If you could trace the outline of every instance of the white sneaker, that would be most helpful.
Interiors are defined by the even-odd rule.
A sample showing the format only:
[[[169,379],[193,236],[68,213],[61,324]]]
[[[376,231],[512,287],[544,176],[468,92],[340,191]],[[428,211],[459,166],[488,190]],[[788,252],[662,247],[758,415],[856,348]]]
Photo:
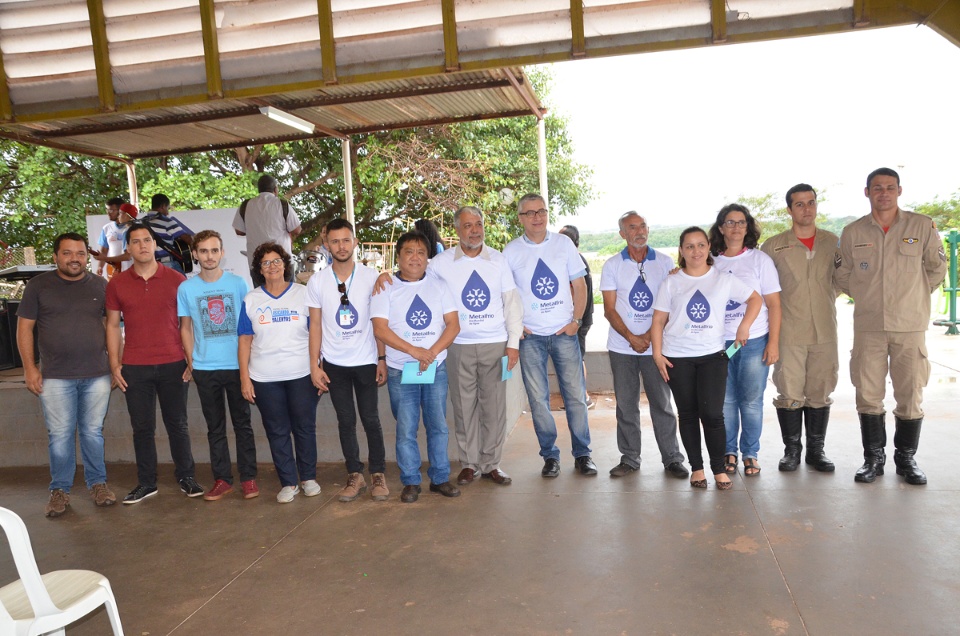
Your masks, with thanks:
[[[316,480],[307,480],[302,482],[301,483],[302,489],[305,496],[309,497],[318,496],[321,492],[321,488]]]
[[[277,496],[278,503],[289,503],[293,501],[296,495],[300,492],[300,488],[297,486],[284,486]]]

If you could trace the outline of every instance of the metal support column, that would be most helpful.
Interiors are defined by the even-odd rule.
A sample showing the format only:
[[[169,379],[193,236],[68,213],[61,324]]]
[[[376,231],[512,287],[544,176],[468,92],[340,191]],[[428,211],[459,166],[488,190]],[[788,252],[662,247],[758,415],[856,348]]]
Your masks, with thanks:
[[[346,220],[355,226],[354,213],[354,196],[352,183],[351,144],[349,138],[341,141],[345,197],[345,216]]]
[[[951,230],[949,234],[944,240],[947,244],[949,263],[947,278],[947,285],[944,290],[947,294],[949,320],[933,320],[934,325],[948,327],[945,335],[960,335],[958,330],[957,307],[958,281],[958,243],[960,243],[960,233],[956,230]]]
[[[541,117],[538,121],[538,149],[539,171],[540,193],[549,209],[549,197],[547,171],[546,140],[545,137],[545,118]]]
[[[127,174],[129,194],[130,194],[130,202],[139,207],[138,200],[138,187],[134,161],[123,161]]]

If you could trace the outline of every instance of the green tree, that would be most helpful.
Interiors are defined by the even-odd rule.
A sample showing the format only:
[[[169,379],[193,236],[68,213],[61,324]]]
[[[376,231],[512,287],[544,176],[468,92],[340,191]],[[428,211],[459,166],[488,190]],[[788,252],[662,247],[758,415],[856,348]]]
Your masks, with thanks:
[[[933,218],[939,230],[960,229],[960,191],[956,191],[948,200],[942,200],[938,197],[934,197],[933,201],[917,204],[913,204],[912,208],[915,212],[927,215]]]

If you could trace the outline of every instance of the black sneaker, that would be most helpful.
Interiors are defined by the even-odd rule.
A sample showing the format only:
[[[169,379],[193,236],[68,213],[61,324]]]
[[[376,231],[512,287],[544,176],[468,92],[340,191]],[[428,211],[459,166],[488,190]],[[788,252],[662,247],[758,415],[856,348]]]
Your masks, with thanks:
[[[147,498],[154,496],[158,493],[158,489],[155,487],[148,487],[139,485],[132,490],[129,494],[125,496],[122,502],[124,505],[136,504]]]
[[[197,482],[194,477],[188,477],[179,480],[180,490],[188,497],[198,497],[204,495],[204,490]]]

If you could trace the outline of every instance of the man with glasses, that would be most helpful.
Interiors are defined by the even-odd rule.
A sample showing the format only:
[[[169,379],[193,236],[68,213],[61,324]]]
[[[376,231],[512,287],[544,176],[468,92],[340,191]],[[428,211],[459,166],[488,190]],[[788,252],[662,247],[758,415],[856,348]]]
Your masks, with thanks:
[[[339,436],[348,474],[346,484],[337,495],[341,502],[354,501],[367,490],[356,430],[356,413],[358,409],[367,440],[369,469],[371,480],[370,497],[376,501],[386,501],[390,493],[385,481],[385,448],[378,406],[378,388],[387,382],[387,368],[384,344],[375,338],[370,313],[371,296],[378,274],[374,269],[355,262],[356,240],[353,227],[348,221],[338,218],[329,222],[326,228],[326,238],[333,260],[331,265],[312,276],[307,285],[307,305],[310,311],[309,354],[312,382],[321,394],[329,390],[332,403],[337,414]]]
[[[544,465],[540,475],[545,478],[554,478],[560,474],[560,452],[556,444],[556,423],[551,413],[548,377],[548,358],[553,360],[570,432],[576,469],[583,475],[597,475],[597,468],[590,456],[590,439],[581,351],[577,337],[587,301],[585,269],[575,246],[566,236],[548,231],[548,211],[542,195],[531,193],[522,197],[518,203],[518,214],[525,233],[507,245],[503,253],[511,269],[524,306],[524,336],[520,343],[521,370]]]
[[[833,260],[838,238],[835,234],[816,227],[817,194],[810,185],[800,183],[787,190],[786,199],[792,227],[766,240],[760,249],[772,258],[777,269],[781,287],[781,326],[779,346],[780,357],[774,365],[773,380],[779,394],[773,402],[776,408],[785,450],[777,469],[790,473],[799,467],[803,446],[801,439],[805,422],[806,436],[806,464],[821,472],[833,472],[836,466],[824,454],[825,437],[832,401],[831,395],[838,382],[838,351],[836,305],[837,292],[833,280]]]
[[[896,430],[894,438],[896,473],[903,476],[908,484],[923,485],[928,480],[915,461],[923,418],[922,393],[931,375],[925,339],[930,317],[930,295],[943,281],[946,270],[945,250],[931,217],[899,209],[898,198],[902,192],[898,173],[888,168],[879,168],[868,176],[864,193],[870,201],[871,213],[844,227],[835,258],[835,281],[839,288],[854,299],[854,340],[850,367],[851,379],[856,389],[856,405],[860,420],[864,463],[855,475],[855,481],[869,483],[884,474],[886,435],[884,403],[888,370],[896,404],[894,411]]]
[[[671,405],[669,388],[652,359],[650,330],[653,316],[653,301],[660,286],[675,265],[671,258],[650,248],[647,244],[649,229],[644,217],[631,210],[619,218],[620,235],[626,242],[626,248],[605,262],[602,269],[600,287],[604,304],[604,314],[610,325],[607,343],[617,405],[617,441],[622,460],[610,470],[611,477],[621,477],[638,470],[641,463],[641,429],[639,404],[641,384],[647,397],[655,436],[666,472],[681,480],[689,474],[683,465],[684,455],[680,452],[677,439],[677,419]]]

